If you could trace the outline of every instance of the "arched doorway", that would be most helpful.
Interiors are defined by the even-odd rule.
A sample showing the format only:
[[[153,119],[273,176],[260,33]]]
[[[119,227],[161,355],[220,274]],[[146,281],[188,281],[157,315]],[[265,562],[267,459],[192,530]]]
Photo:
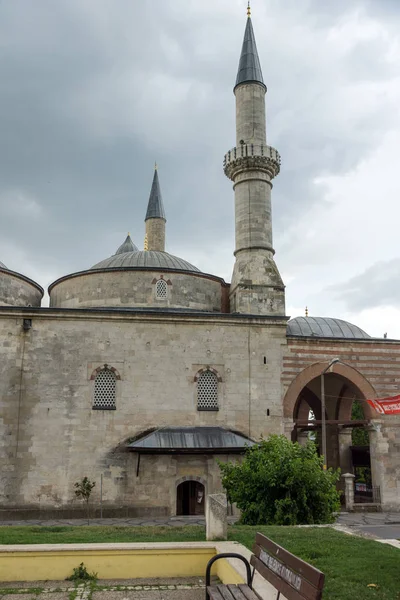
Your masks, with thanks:
[[[342,363],[332,365],[328,363],[317,363],[308,367],[296,377],[287,391],[284,402],[284,410],[286,418],[290,416],[294,423],[291,440],[304,443],[311,437],[322,454],[322,401],[321,378],[324,377],[324,382],[326,449],[326,463],[328,467],[341,468],[341,473],[352,472],[356,477],[355,491],[368,490],[371,502],[373,494],[374,465],[371,466],[369,446],[369,422],[372,416],[370,407],[366,402],[366,398],[375,398],[375,392],[371,385],[356,369]],[[361,492],[359,501],[363,501]],[[338,485],[343,486],[343,481]]]
[[[192,480],[188,480],[181,483],[177,486],[177,506],[176,515],[204,515],[205,497],[205,489],[203,484],[198,481]]]

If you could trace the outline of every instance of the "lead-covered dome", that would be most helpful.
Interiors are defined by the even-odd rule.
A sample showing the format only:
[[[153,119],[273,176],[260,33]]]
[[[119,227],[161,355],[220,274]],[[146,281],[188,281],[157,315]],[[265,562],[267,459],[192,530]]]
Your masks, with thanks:
[[[165,252],[155,251],[135,251],[116,254],[94,265],[90,270],[117,268],[130,268],[169,269],[182,271],[201,272],[198,268],[186,261],[180,258]]]
[[[359,327],[346,321],[334,318],[318,317],[298,317],[288,321],[287,332],[287,336],[302,337],[336,338],[357,339],[371,339],[369,335]]]
[[[113,256],[101,261],[86,271],[75,273],[59,279],[49,286],[50,306],[64,308],[94,308],[109,307],[167,309],[180,309],[200,311],[220,312],[222,306],[223,288],[227,286],[221,278],[202,273],[196,266],[180,258],[165,252],[153,250],[140,251],[131,249],[136,248],[129,236]]]

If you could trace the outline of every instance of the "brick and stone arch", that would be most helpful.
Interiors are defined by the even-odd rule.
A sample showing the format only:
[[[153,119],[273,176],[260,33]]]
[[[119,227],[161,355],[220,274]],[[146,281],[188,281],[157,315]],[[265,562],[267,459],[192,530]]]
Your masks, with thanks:
[[[376,412],[364,401],[367,399],[372,399],[376,397],[376,393],[374,388],[362,374],[351,366],[340,363],[336,363],[330,368],[329,372],[340,376],[351,384],[359,393],[359,397],[363,406],[365,418],[368,419],[376,418]],[[302,372],[298,374],[289,387],[285,395],[283,405],[284,418],[293,419],[297,402],[305,387],[312,381],[320,376],[329,363],[327,362],[319,362],[305,368]]]
[[[94,381],[93,400],[93,409],[98,410],[116,410],[116,383],[120,376],[116,369],[105,364],[103,367],[97,367],[90,378]]]
[[[197,409],[201,411],[214,411],[219,410],[219,384],[222,380],[217,371],[211,367],[207,367],[198,371],[195,377],[195,381],[197,385]]]

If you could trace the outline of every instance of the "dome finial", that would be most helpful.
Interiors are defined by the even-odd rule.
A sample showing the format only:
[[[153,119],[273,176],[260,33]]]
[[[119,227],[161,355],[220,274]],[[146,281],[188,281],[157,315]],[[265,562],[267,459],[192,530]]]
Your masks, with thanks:
[[[308,308],[306,305],[305,310],[305,317],[308,317],[309,315]]]
[[[250,0],[248,1],[247,14],[248,18],[252,17],[251,16],[251,11]]]

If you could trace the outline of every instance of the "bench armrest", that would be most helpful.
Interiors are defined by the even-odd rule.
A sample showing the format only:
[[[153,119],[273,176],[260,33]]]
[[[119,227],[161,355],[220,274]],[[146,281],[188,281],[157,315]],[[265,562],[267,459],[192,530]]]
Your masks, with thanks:
[[[207,588],[210,584],[211,580],[211,568],[214,563],[215,562],[220,559],[231,558],[235,558],[239,559],[243,561],[246,567],[247,577],[247,584],[252,590],[252,579],[251,568],[249,563],[247,559],[243,556],[239,554],[235,553],[220,553],[210,559],[207,565],[206,570],[206,600],[210,599],[209,598]]]

